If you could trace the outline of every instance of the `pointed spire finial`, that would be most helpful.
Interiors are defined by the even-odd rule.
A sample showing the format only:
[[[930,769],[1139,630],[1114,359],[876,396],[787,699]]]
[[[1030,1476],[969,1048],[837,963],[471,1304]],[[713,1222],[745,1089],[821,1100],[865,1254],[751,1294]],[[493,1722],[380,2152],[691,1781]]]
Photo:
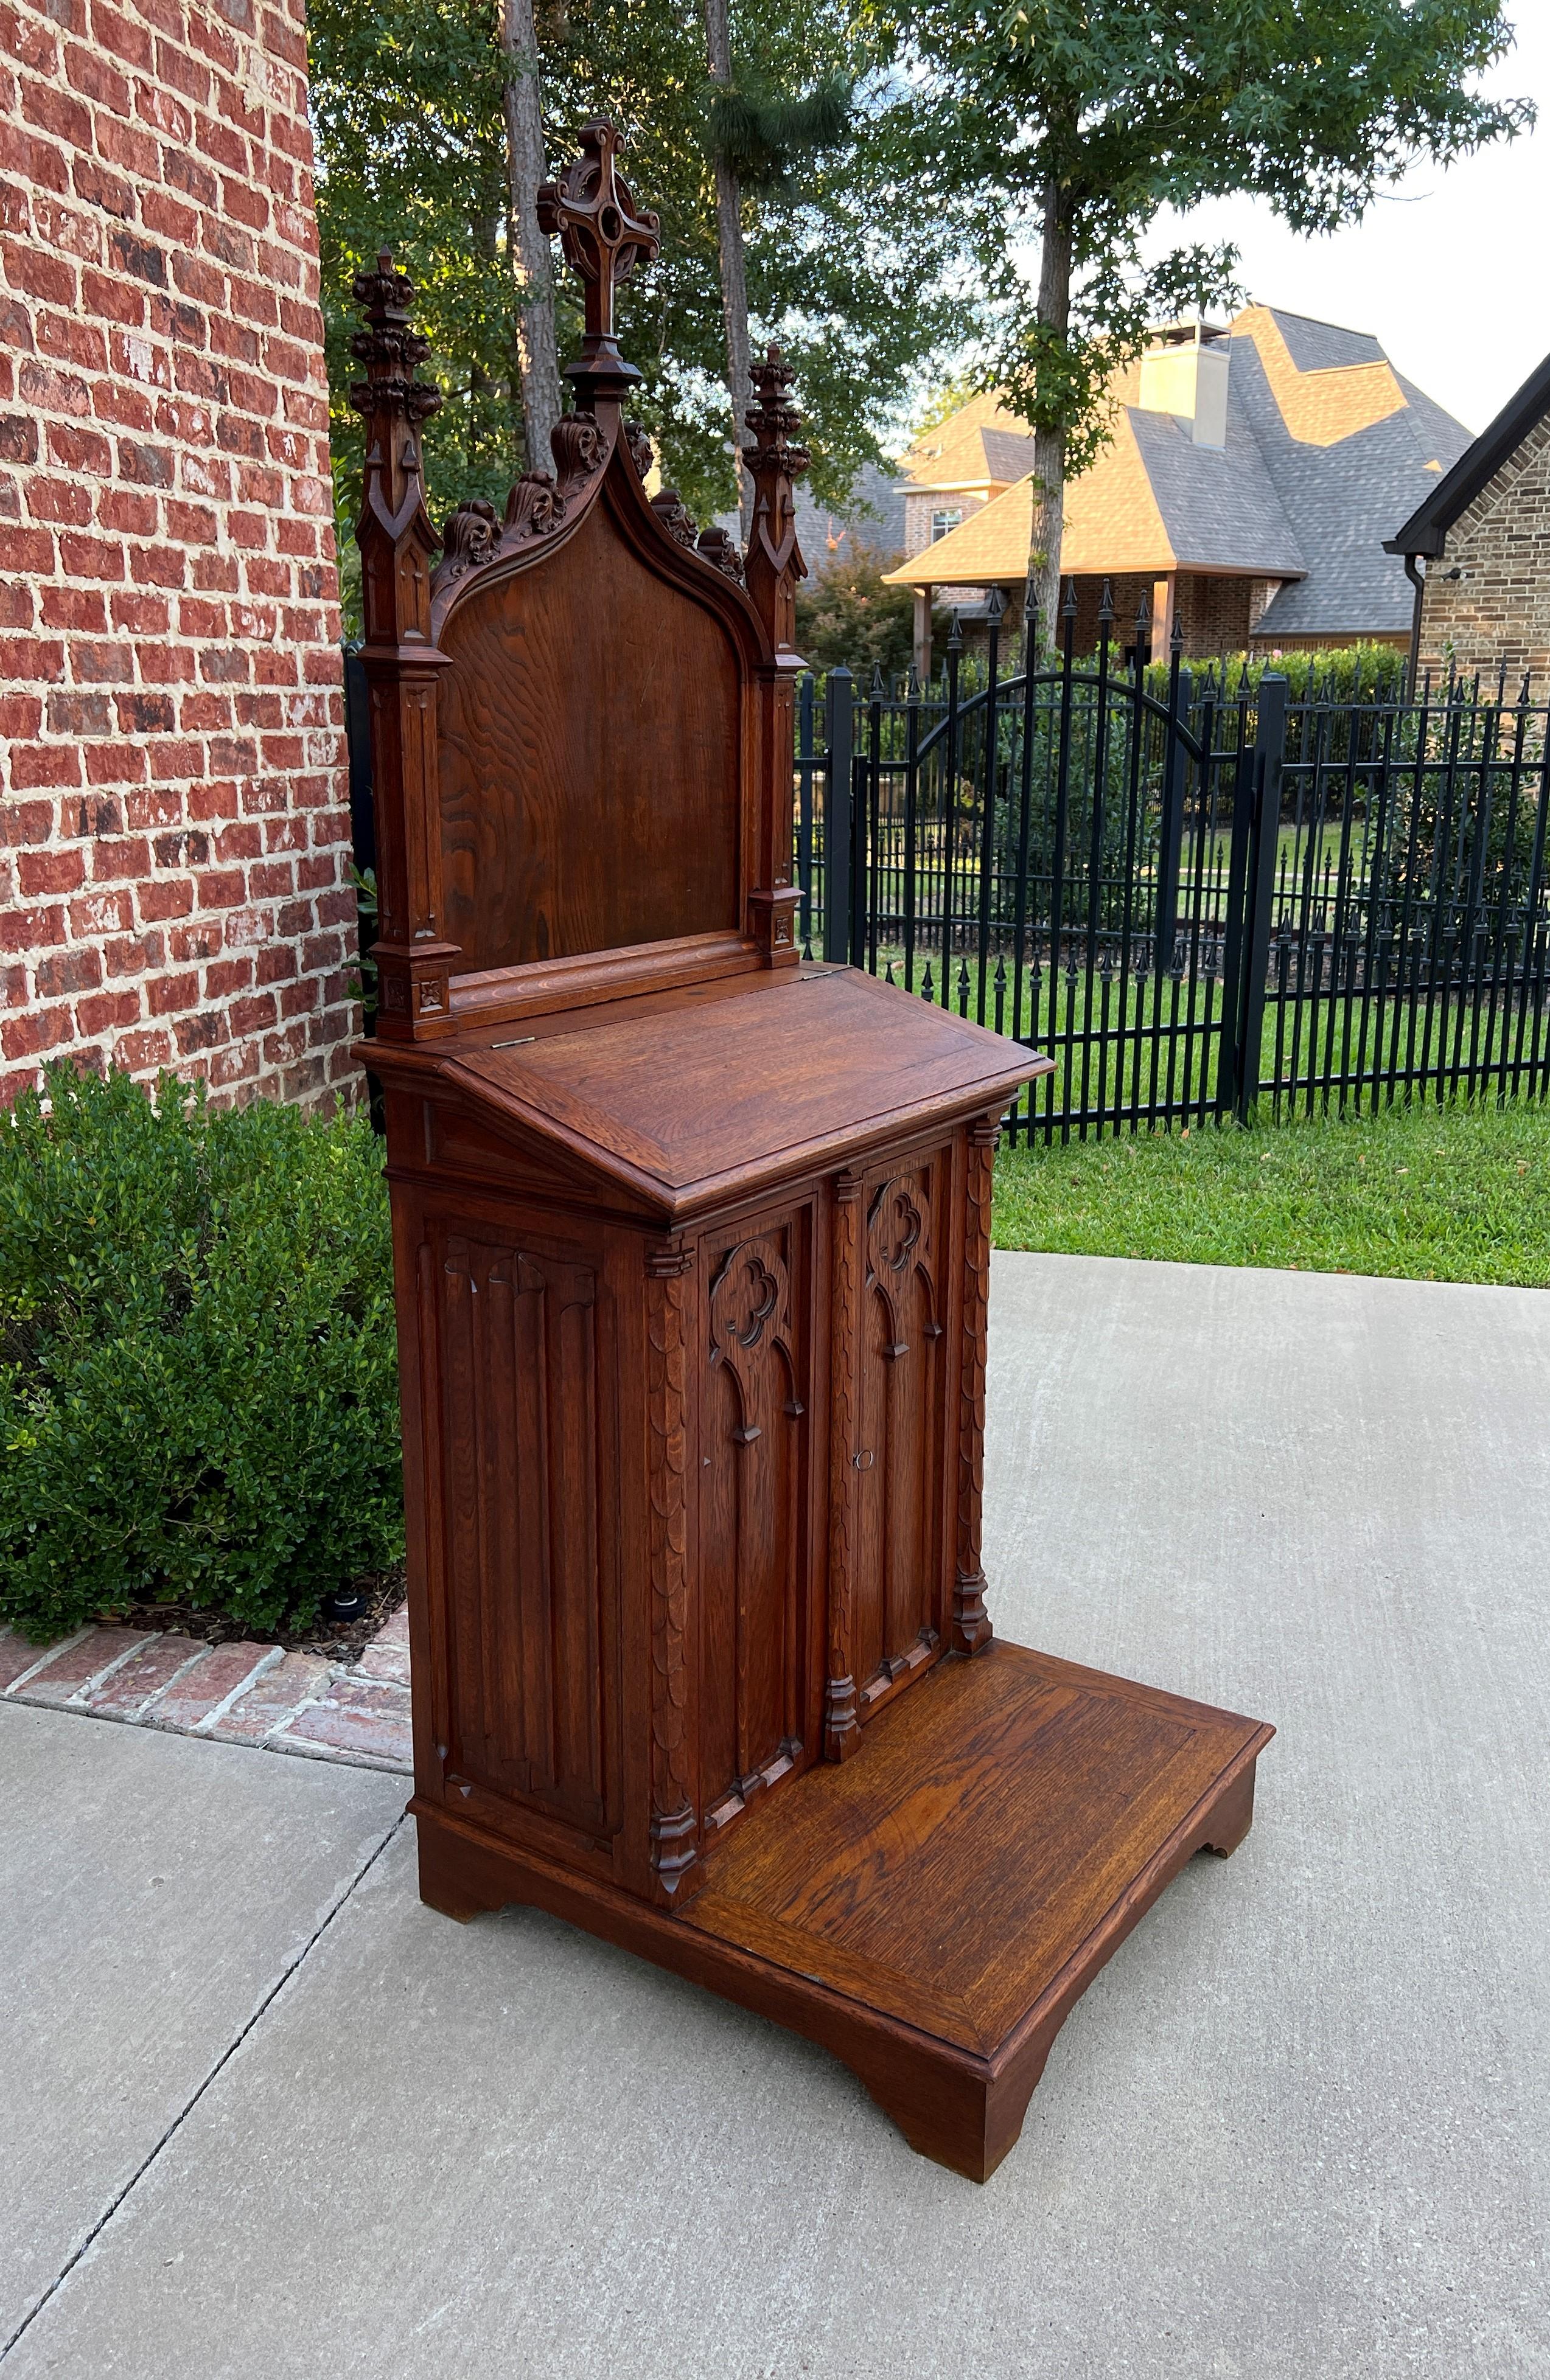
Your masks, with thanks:
[[[1114,607],[1111,582],[1106,577],[1102,582],[1098,615],[1100,625],[1112,625],[1114,617]]]
[[[367,366],[367,380],[350,386],[351,407],[367,417],[379,410],[402,416],[413,425],[433,414],[444,401],[438,385],[415,380],[415,370],[429,353],[429,342],[413,328],[410,313],[416,292],[409,274],[396,268],[391,251],[384,247],[378,253],[375,272],[356,274],[351,287],[355,304],[363,311],[365,327],[352,334],[351,354]]]
[[[747,589],[768,624],[777,648],[791,649],[795,636],[795,586],[807,573],[796,536],[793,480],[809,468],[808,450],[789,442],[801,427],[801,416],[788,399],[794,373],[773,343],[750,374],[755,401],[744,419],[752,442],[740,452],[753,481],[753,508],[746,566]]]
[[[1064,601],[1062,606],[1062,617],[1075,620],[1078,610],[1078,600],[1075,577],[1067,578]]]

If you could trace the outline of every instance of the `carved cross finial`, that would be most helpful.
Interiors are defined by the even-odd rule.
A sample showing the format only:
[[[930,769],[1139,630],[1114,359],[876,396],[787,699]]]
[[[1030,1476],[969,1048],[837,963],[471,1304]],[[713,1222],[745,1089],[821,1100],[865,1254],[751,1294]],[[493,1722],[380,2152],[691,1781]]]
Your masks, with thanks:
[[[350,387],[351,407],[365,416],[380,408],[400,413],[412,424],[427,418],[442,406],[442,392],[434,384],[415,380],[414,371],[429,352],[428,342],[413,329],[409,312],[416,291],[408,274],[396,269],[390,249],[379,250],[376,272],[358,273],[352,285],[353,300],[363,311],[367,327],[352,335],[351,353],[367,366],[368,379]]]
[[[659,252],[659,216],[651,210],[638,210],[631,191],[616,168],[622,138],[614,124],[599,119],[581,128],[581,152],[555,181],[543,185],[535,196],[538,223],[544,235],[560,237],[564,256],[583,281],[585,310],[584,364],[622,364],[615,337],[614,294],[640,264],[652,262]]]

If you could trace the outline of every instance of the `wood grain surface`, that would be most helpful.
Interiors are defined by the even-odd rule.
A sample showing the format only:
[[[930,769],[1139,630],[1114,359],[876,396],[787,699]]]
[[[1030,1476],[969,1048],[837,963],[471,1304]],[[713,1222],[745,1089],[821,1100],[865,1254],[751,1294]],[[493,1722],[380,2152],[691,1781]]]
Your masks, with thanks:
[[[675,600],[670,648],[662,637],[668,593],[598,503],[550,567],[495,578],[453,611],[444,633],[439,761],[444,921],[471,973],[737,927],[738,920],[739,771],[745,695],[737,647],[708,603]]]
[[[858,1135],[867,1127],[946,1105],[1005,1098],[1048,1063],[1036,1054],[855,969],[807,968],[752,979],[740,996],[638,1015],[620,1010],[610,1021],[569,1033],[548,1033],[507,1050],[459,1047],[455,1062],[459,1080],[511,1102],[516,1111],[671,1190],[681,1190]]]
[[[1239,1756],[1266,1735],[1256,1721],[1203,1708],[1001,1643],[977,1659],[943,1662],[870,1729],[860,1758],[817,1767],[775,1808],[753,1815],[719,1853],[690,1914],[694,1925],[853,1994],[958,2046],[992,2058],[1123,1901],[1127,1889]]]

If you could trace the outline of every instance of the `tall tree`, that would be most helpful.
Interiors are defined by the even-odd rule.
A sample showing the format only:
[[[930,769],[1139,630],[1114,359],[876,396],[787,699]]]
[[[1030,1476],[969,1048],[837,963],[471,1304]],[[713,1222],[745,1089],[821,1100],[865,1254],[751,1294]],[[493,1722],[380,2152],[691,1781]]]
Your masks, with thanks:
[[[428,500],[435,520],[469,496],[502,500],[522,445],[519,393],[514,386],[514,285],[506,252],[507,192],[501,55],[488,7],[462,0],[311,0],[309,16],[311,109],[318,161],[317,196],[338,548],[347,617],[358,616],[357,553],[350,535],[360,487],[362,423],[349,407],[348,385],[360,373],[349,345],[359,322],[350,301],[351,281],[385,242],[414,273],[418,311],[447,399],[425,452]]]
[[[715,184],[717,236],[732,423],[731,445],[745,536],[748,528],[749,480],[739,462],[751,388],[748,285],[742,222],[743,193],[789,200],[800,192],[800,174],[824,151],[841,144],[848,128],[853,85],[844,74],[831,73],[809,94],[790,99],[769,85],[747,59],[735,76],[728,0],[702,0],[711,91],[706,134]]]
[[[903,0],[898,55],[917,93],[912,151],[925,187],[978,209],[986,265],[1008,317],[995,373],[1033,432],[1038,484],[1029,577],[1045,623],[1055,619],[1066,485],[1104,441],[1106,388],[1116,368],[1140,353],[1151,320],[1227,297],[1237,260],[1231,249],[1180,248],[1150,270],[1141,263],[1141,237],[1162,206],[1186,209],[1214,194],[1259,193],[1297,230],[1322,233],[1361,216],[1382,188],[1419,157],[1442,164],[1532,123],[1530,103],[1488,101],[1471,86],[1512,44],[1502,0]],[[1004,269],[1017,241],[1036,233],[1041,264],[1032,306]]]
[[[536,192],[548,176],[543,116],[542,67],[531,0],[502,0],[500,43],[505,68],[503,99],[506,142],[509,237],[517,296],[516,333],[527,454],[531,469],[548,468],[552,433],[562,409],[555,317],[551,244],[538,227]]]
[[[738,492],[738,507],[745,535],[748,528],[748,480],[740,460],[744,416],[751,388],[746,264],[741,223],[741,188],[726,147],[713,143],[712,159],[715,188],[719,271],[726,331],[727,379],[732,418],[732,450]],[[727,0],[702,0],[709,75],[720,93],[729,93],[732,86],[732,58]]]
[[[718,129],[748,168],[739,186],[750,347],[777,337],[796,367],[817,501],[843,501],[861,466],[895,448],[910,399],[956,351],[977,315],[952,275],[953,246],[897,168],[898,91],[868,67],[848,0],[812,0],[799,20],[780,0],[738,0],[726,118],[713,114],[701,0],[533,0],[548,172],[558,170],[590,116],[610,115],[624,128],[630,184],[662,215],[663,258],[619,293],[620,341],[644,374],[635,410],[655,443],[664,470],[702,519],[738,504],[728,420],[730,393],[712,149]],[[351,279],[386,240],[417,282],[416,308],[446,401],[424,451],[432,517],[475,495],[501,502],[523,455],[519,237],[512,225],[503,0],[310,0],[309,18],[337,525],[347,605],[352,615],[353,525],[361,466],[360,420],[348,407]],[[568,352],[579,317],[569,275],[553,273],[557,351]],[[538,434],[528,450],[536,468],[548,460]]]

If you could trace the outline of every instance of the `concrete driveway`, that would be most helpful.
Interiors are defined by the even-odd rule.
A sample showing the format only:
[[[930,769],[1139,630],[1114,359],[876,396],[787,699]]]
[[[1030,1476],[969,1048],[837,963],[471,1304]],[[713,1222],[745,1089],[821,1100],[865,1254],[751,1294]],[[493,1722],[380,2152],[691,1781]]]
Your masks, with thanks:
[[[1493,2380],[1549,2372],[1550,1969],[1544,1831],[1550,1803],[1550,1300],[1541,1293],[1009,1255],[995,1259],[987,1558],[1002,1633],[1275,1720],[1253,1834],[1229,1864],[1193,1863],[1067,2022],[1012,2156],[982,2191],[918,2160],[845,2071],[805,2045],[534,1913],[510,1912],[459,1929],[420,1907],[397,1780],[32,1710],[0,1710],[3,2131],[0,2228],[6,2379],[446,2380],[1330,2380],[1361,2374]]]

